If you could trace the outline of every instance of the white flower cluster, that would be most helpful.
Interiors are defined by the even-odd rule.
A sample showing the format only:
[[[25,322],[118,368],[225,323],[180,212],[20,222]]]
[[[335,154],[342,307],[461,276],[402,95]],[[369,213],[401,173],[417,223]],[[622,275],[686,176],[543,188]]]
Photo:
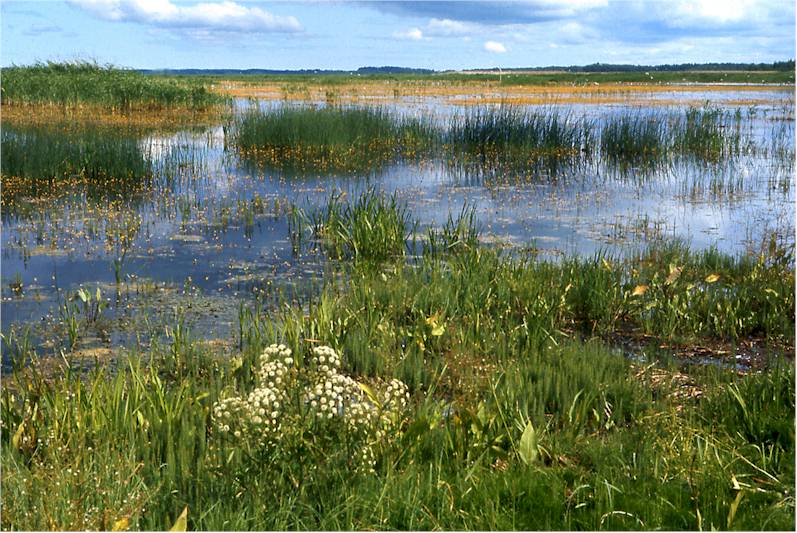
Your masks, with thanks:
[[[279,431],[283,405],[288,395],[287,391],[292,377],[290,371],[293,366],[290,349],[282,345],[272,345],[266,348],[260,359],[260,366],[257,373],[258,382],[260,386],[252,391],[245,400],[239,397],[226,398],[216,403],[213,414],[216,425],[221,432],[233,434],[237,438],[247,435],[258,437],[266,437]]]
[[[342,362],[340,354],[328,346],[315,347],[302,372],[294,366],[291,350],[285,346],[272,344],[261,355],[257,372],[257,387],[246,398],[234,397],[221,400],[214,405],[213,416],[217,428],[222,432],[240,438],[246,436],[261,444],[271,443],[279,445],[279,440],[294,433],[301,434],[299,425],[306,419],[303,410],[317,423],[315,431],[344,431],[349,445],[355,445],[354,458],[356,470],[372,470],[375,463],[375,447],[383,441],[385,436],[399,429],[403,420],[409,397],[407,385],[394,378],[376,392],[340,372]]]

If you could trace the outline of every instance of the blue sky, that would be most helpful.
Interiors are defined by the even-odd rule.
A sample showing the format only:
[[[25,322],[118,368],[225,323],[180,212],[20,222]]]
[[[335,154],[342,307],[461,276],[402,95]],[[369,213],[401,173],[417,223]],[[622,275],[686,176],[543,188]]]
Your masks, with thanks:
[[[795,57],[795,4],[793,0],[535,0],[508,2],[295,2],[135,0],[1,1],[0,59],[4,66],[44,60],[88,59],[134,68],[185,68],[354,69],[358,67],[388,65],[443,69],[589,64],[593,63],[770,62]]]

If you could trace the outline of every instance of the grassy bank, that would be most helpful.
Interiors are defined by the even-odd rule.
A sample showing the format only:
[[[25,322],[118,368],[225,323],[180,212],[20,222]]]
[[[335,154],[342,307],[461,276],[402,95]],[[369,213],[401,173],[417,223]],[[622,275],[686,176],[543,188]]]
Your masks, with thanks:
[[[419,258],[405,261],[407,208],[373,193],[353,204],[336,197],[317,216],[316,234],[333,254],[353,260],[346,281],[332,281],[305,309],[286,304],[269,311],[242,301],[239,353],[223,358],[194,340],[180,320],[167,324],[165,342],[155,342],[146,353],[132,353],[115,368],[98,365],[86,373],[66,353],[61,370],[45,372],[42,358],[3,380],[2,403],[3,528],[11,529],[165,529],[186,509],[189,529],[484,529],[792,529],[794,525],[794,366],[779,352],[794,336],[794,269],[790,252],[775,248],[759,258],[731,257],[714,252],[695,253],[677,245],[656,247],[628,260],[603,256],[552,263],[510,256],[478,245],[478,231],[467,208],[442,228],[430,228]],[[769,349],[754,373],[735,372],[733,350],[724,365],[683,365],[659,345],[720,343],[737,347],[752,337]],[[633,333],[642,340],[635,358],[625,358],[612,344]],[[369,240],[356,229],[368,226],[391,239]],[[18,359],[30,357],[29,347],[17,344]]]
[[[50,62],[24,66],[14,66],[2,69],[2,100],[4,106],[33,105],[48,105],[73,107],[91,105],[119,111],[130,111],[159,110],[172,108],[203,109],[219,104],[224,100],[201,83],[193,80],[176,80],[144,75],[135,71],[121,69],[111,66],[101,66],[95,63],[76,61],[62,63]]]

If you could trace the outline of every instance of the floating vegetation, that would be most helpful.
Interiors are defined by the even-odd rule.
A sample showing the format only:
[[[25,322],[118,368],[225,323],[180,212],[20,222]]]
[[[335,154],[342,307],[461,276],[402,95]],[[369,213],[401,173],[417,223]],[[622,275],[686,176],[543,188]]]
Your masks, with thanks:
[[[179,107],[191,109],[203,109],[220,103],[224,100],[202,84],[186,80],[178,80],[146,75],[138,72],[84,61],[38,63],[28,66],[13,66],[2,69],[2,105],[39,104],[63,106],[95,105],[127,112],[134,110],[154,110]]]

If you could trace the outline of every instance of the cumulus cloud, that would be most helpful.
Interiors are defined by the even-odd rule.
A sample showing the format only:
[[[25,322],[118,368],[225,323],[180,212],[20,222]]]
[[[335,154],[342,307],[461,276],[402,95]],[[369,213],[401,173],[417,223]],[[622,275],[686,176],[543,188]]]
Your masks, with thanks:
[[[371,4],[374,8],[394,13],[471,22],[487,25],[498,24],[519,24],[536,22],[580,15],[596,8],[605,7],[610,0],[517,0],[515,1],[420,1],[416,2],[398,1],[375,2]]]
[[[69,2],[101,19],[124,22],[135,22],[156,27],[219,31],[230,31],[256,33],[279,32],[301,32],[302,28],[296,17],[274,15],[258,7],[247,7],[231,1],[195,3],[190,5],[176,4],[170,0],[73,0]]]
[[[432,18],[427,27],[427,33],[431,35],[440,36],[460,36],[469,35],[479,30],[477,25],[449,19],[444,19]]]
[[[417,40],[422,40],[424,37],[422,30],[418,28],[412,28],[406,31],[400,31],[394,32],[393,36],[398,39]]]
[[[493,41],[486,41],[484,44],[484,50],[493,53],[505,53],[507,50],[503,44],[499,42]]]

